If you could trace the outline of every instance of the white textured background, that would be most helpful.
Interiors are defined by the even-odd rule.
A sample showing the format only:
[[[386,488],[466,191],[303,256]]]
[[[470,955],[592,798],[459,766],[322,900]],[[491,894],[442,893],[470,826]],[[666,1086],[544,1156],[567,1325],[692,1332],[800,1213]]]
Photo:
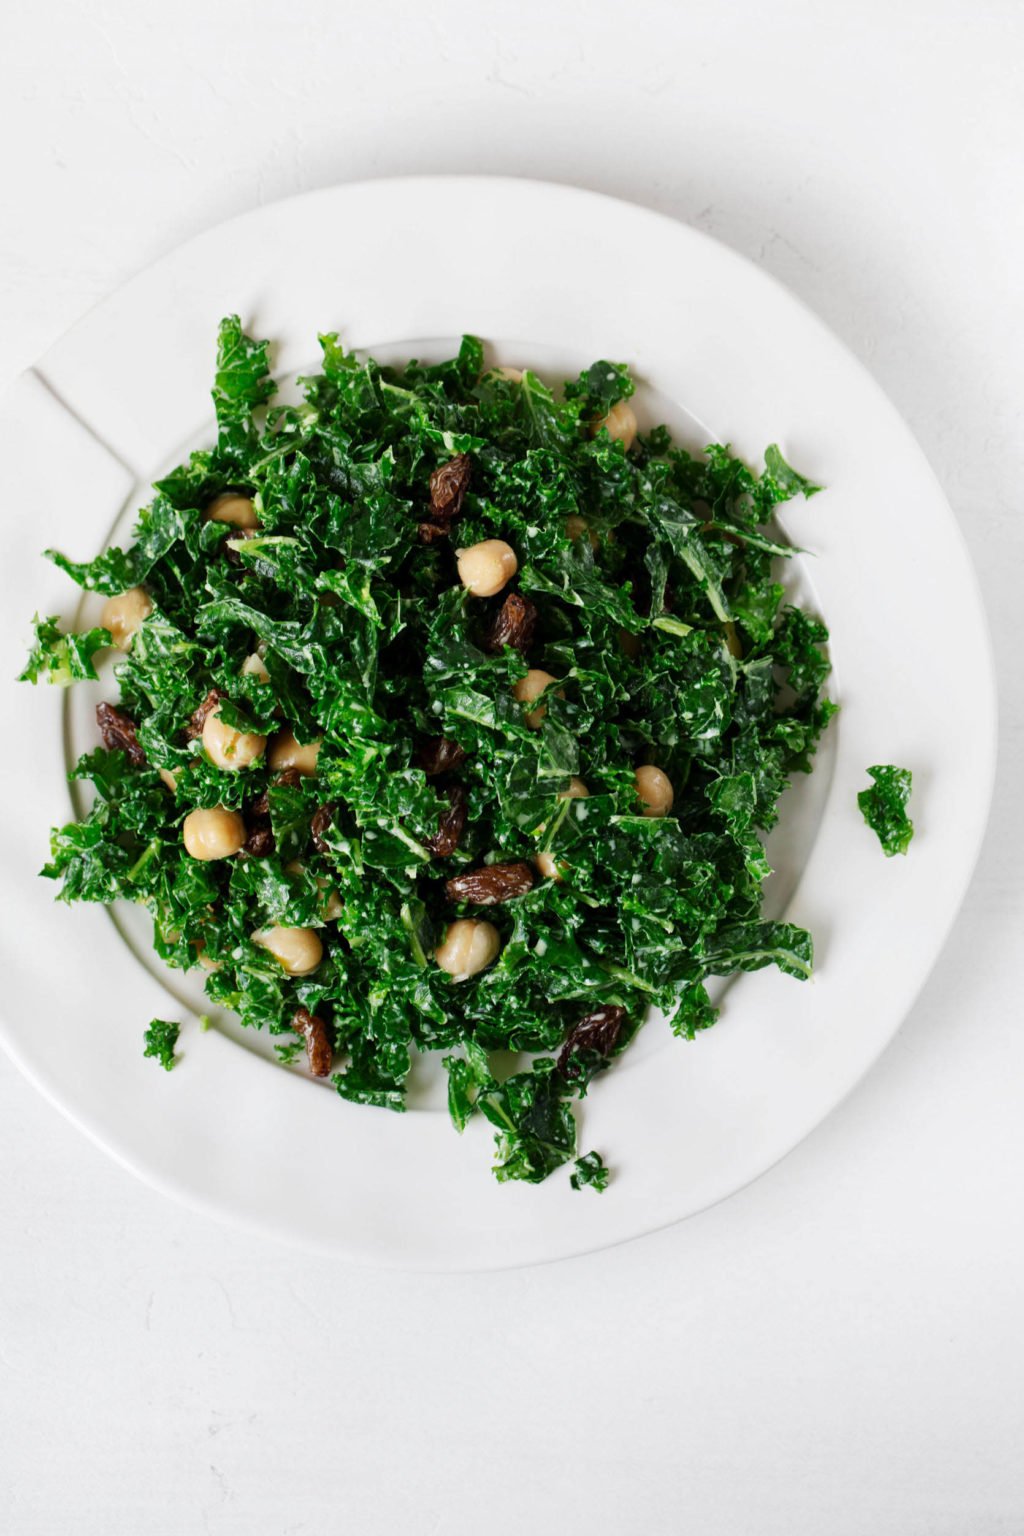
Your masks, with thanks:
[[[97,298],[194,231],[265,200],[332,181],[410,171],[496,171],[572,181],[635,199],[688,220],[758,261],[802,296],[871,368],[911,423],[947,490],[982,574],[1002,674],[1002,757],[993,818],[977,878],[943,958],[897,1041],[853,1099],[776,1171],[720,1208],[651,1240],[547,1269],[468,1279],[372,1275],[219,1228],[154,1196],[79,1137],[0,1060],[0,1531],[16,1536],[297,1536],[301,1533],[651,1536],[688,1530],[703,1536],[1011,1536],[1024,1531],[1024,1016],[1018,975],[1022,927],[1022,598],[1024,8],[1013,0],[859,0],[859,4],[620,0],[239,3],[39,0],[5,8],[0,28],[0,386],[35,357]],[[935,637],[935,665],[957,641],[954,612]]]

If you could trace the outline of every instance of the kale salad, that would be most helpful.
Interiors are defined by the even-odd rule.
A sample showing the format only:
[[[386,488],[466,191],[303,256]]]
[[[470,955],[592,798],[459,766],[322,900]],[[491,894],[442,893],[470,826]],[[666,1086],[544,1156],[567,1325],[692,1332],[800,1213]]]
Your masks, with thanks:
[[[778,504],[817,490],[769,446],[759,475],[717,444],[697,457],[674,445],[666,428],[638,433],[627,368],[601,360],[554,393],[533,372],[487,368],[481,343],[470,335],[445,363],[380,366],[322,335],[322,371],[301,381],[302,403],[274,405],[268,342],[249,338],[233,316],[220,324],[215,377],[216,440],[157,483],[127,549],[111,548],[87,564],[48,552],[70,578],[108,600],[98,627],[73,635],[42,619],[24,677],[64,684],[96,676],[96,653],[118,647],[109,699],[97,706],[97,742],[72,771],[95,790],[87,815],[53,832],[48,875],[65,901],[141,903],[152,916],[154,949],[170,967],[203,969],[208,999],[278,1038],[278,1055],[331,1082],[346,1101],[402,1111],[414,1052],[443,1052],[451,1116],[458,1129],[480,1114],[496,1128],[496,1177],[536,1182],[570,1162],[574,1187],[604,1188],[608,1171],[597,1151],[578,1157],[575,1101],[629,1043],[653,1005],[688,1039],[716,1021],[706,981],[771,965],[800,980],[812,972],[812,937],[799,927],[762,918],[762,885],[771,872],[763,844],[791,775],[807,772],[834,707],[824,694],[826,629],[787,600],[777,570],[791,549],[772,522]],[[146,1053],[172,1066],[178,1026],[157,1019],[146,1032]]]

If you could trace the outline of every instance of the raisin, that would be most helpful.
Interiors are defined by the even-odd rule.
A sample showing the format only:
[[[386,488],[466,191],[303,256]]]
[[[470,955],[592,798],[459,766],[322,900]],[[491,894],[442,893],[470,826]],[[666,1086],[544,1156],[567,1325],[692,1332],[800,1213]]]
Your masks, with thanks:
[[[250,829],[246,840],[242,847],[241,852],[250,857],[260,858],[267,857],[275,851],[276,844],[272,828],[268,825],[256,825]]]
[[[446,893],[450,902],[464,901],[478,905],[487,905],[501,903],[528,892],[533,887],[534,877],[529,865],[524,862],[519,861],[487,866],[454,877],[446,881]]]
[[[437,834],[425,841],[425,847],[438,858],[448,857],[457,849],[465,824],[467,816],[466,791],[461,785],[453,785],[445,791],[449,803],[447,808],[440,815]]]
[[[434,521],[439,524],[449,524],[461,512],[463,501],[470,484],[471,476],[471,464],[468,454],[462,453],[436,468],[430,476],[430,502]]]
[[[508,594],[496,615],[485,640],[486,649],[496,653],[507,645],[525,654],[532,643],[538,615],[535,605],[521,594],[512,592]]]
[[[326,840],[325,834],[333,827],[334,816],[337,806],[337,802],[329,802],[318,807],[311,820],[311,832],[312,840],[317,851],[323,854],[331,853],[330,845]]]
[[[308,1064],[311,1074],[318,1077],[326,1077],[330,1072],[332,1061],[332,1050],[325,1021],[320,1017],[311,1013],[304,1007],[300,1007],[292,1018],[291,1028],[305,1039]]]
[[[423,521],[418,526],[418,535],[420,542],[429,545],[438,539],[448,537],[449,529],[447,525],[428,521]]]
[[[246,818],[268,818],[270,813],[270,806],[268,788],[264,790],[259,796],[246,805]],[[286,768],[276,775],[270,787],[285,785],[293,788],[302,782],[302,776],[295,768]]]
[[[199,706],[193,713],[185,730],[186,737],[191,740],[200,736],[208,716],[216,707],[224,696],[218,688],[212,688]]]
[[[244,813],[248,834],[247,839],[241,851],[251,857],[267,857],[275,851],[276,841],[271,827],[269,794],[266,788],[260,795],[246,804]],[[293,787],[301,783],[302,776],[294,768],[286,768],[276,775],[270,787],[285,785]]]
[[[247,820],[252,818],[259,819],[269,818],[269,799],[267,790],[264,790],[258,797],[247,804],[245,811]]]
[[[607,1005],[598,1008],[585,1016],[573,1027],[563,1045],[557,1060],[557,1070],[563,1078],[572,1079],[591,1076],[593,1069],[609,1056],[618,1042],[627,1011],[619,1005]],[[587,1070],[588,1058],[591,1070]]]
[[[461,765],[467,755],[464,749],[455,741],[444,737],[438,737],[430,740],[418,750],[416,759],[418,765],[428,777],[434,777],[453,770]]]
[[[107,749],[123,751],[134,766],[144,766],[147,760],[143,749],[137,739],[135,722],[128,714],[105,702],[99,704],[96,709],[96,718],[103,742]]]

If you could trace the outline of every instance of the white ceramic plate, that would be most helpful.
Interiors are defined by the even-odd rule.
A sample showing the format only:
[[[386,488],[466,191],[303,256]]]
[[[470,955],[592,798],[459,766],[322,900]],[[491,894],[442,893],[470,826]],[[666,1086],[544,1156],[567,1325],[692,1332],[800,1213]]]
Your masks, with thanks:
[[[818,972],[806,985],[767,970],[734,983],[718,1027],[689,1044],[652,1022],[622,1062],[596,1082],[582,1109],[581,1148],[599,1147],[616,1174],[604,1196],[573,1192],[564,1173],[538,1187],[497,1185],[489,1173],[491,1131],[480,1122],[459,1139],[428,1092],[405,1117],[348,1105],[329,1090],[268,1060],[261,1043],[224,1026],[201,1035],[186,1006],[199,997],[145,956],[144,932],[95,908],[66,909],[39,878],[48,827],[70,813],[65,767],[89,739],[87,690],[72,699],[22,686],[4,701],[24,752],[3,767],[9,824],[1,891],[20,938],[6,958],[1,1030],[4,1045],[30,1078],[95,1141],[162,1190],[279,1235],[382,1264],[456,1270],[542,1261],[615,1243],[694,1213],[759,1176],[823,1120],[890,1041],[940,950],[968,882],[987,815],[995,757],[995,699],[989,644],[975,579],[949,507],[906,427],[872,380],[815,318],[759,271],[698,232],[633,206],[562,186],[488,178],[426,178],[348,185],[260,209],[193,240],[98,306],[19,382],[2,420],[6,560],[0,571],[5,670],[23,654],[32,609],[76,617],[77,593],[36,555],[49,544],[86,558],[143,499],[150,479],[209,431],[212,342],[218,318],[231,311],[278,342],[277,371],[286,375],[315,361],[317,330],[339,329],[347,344],[388,355],[434,355],[465,329],[486,338],[495,361],[533,365],[556,377],[604,355],[627,361],[644,382],[640,407],[698,444],[719,437],[755,461],[770,440],[828,493],[786,509],[789,535],[814,553],[793,574],[832,629],[833,693],[843,705],[813,778],[795,786],[769,850],[780,869],[769,901],[816,934]],[[907,859],[885,860],[855,805],[868,765],[883,760],[914,769],[916,838]],[[173,1013],[184,1019],[181,1064],[168,1076],[140,1054],[144,1023]]]

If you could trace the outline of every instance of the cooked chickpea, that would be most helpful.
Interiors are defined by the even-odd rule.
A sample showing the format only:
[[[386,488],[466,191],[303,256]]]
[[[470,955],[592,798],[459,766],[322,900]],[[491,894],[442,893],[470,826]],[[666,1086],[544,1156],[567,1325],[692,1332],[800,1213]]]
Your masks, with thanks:
[[[243,819],[239,812],[220,807],[209,809],[196,809],[186,817],[183,826],[183,842],[189,855],[199,860],[208,861],[231,857],[239,851],[246,841],[247,833]]]
[[[231,524],[237,528],[250,531],[258,528],[258,521],[252,498],[232,492],[226,492],[215,498],[206,511],[206,519]]]
[[[259,734],[240,731],[228,725],[219,718],[220,706],[216,706],[207,716],[202,729],[202,740],[205,751],[215,766],[223,770],[237,771],[248,767],[262,756],[266,748],[267,738]]]
[[[509,382],[517,384],[522,382],[524,375],[522,370],[513,367],[501,365],[490,370],[492,375],[505,380]]]
[[[270,674],[261,655],[257,653],[251,653],[244,661],[240,670],[243,675],[253,675],[261,682],[265,683],[270,681]]]
[[[516,682],[513,689],[514,698],[521,703],[531,703],[542,695],[556,680],[552,675],[541,669],[530,669],[525,676]],[[540,729],[548,707],[542,703],[538,708],[525,714],[525,723],[532,729]]]
[[[607,430],[611,438],[622,442],[627,453],[632,446],[638,432],[638,423],[632,407],[625,401],[618,401],[597,425],[598,432],[602,427]]]
[[[129,650],[135,634],[143,622],[153,610],[153,603],[145,589],[137,586],[109,599],[104,606],[100,618],[100,626],[110,632],[114,646],[123,651]]]
[[[435,950],[435,959],[439,967],[458,980],[463,980],[491,965],[500,951],[500,939],[496,928],[486,920],[460,919],[449,925],[442,944]]]
[[[644,806],[642,814],[647,817],[661,817],[667,815],[672,807],[674,799],[674,791],[670,780],[662,770],[652,765],[645,765],[636,770],[635,777],[636,792]]]
[[[544,851],[537,854],[533,861],[538,871],[543,877],[561,883],[563,877],[561,871],[563,867],[551,852]]]
[[[306,928],[288,928],[275,925],[252,934],[253,942],[267,950],[289,975],[308,975],[317,968],[323,958],[323,946],[315,930]]]
[[[487,597],[497,594],[518,571],[518,562],[514,551],[504,540],[490,539],[457,551],[458,574],[462,583],[474,597]]]
[[[271,767],[277,771],[292,768],[302,775],[311,776],[316,774],[318,757],[322,741],[318,738],[306,744],[300,744],[291,730],[285,730],[276,736],[271,746],[268,760]]]
[[[573,775],[567,788],[558,792],[557,798],[563,799],[588,798],[590,793],[584,781]]]
[[[176,793],[178,778],[177,772],[172,771],[161,767],[158,771],[159,776],[164,784],[172,793]]]
[[[573,541],[586,534],[592,549],[596,552],[600,545],[600,539],[596,532],[591,529],[586,519],[577,515],[572,515],[566,519],[565,529],[566,535]]]

